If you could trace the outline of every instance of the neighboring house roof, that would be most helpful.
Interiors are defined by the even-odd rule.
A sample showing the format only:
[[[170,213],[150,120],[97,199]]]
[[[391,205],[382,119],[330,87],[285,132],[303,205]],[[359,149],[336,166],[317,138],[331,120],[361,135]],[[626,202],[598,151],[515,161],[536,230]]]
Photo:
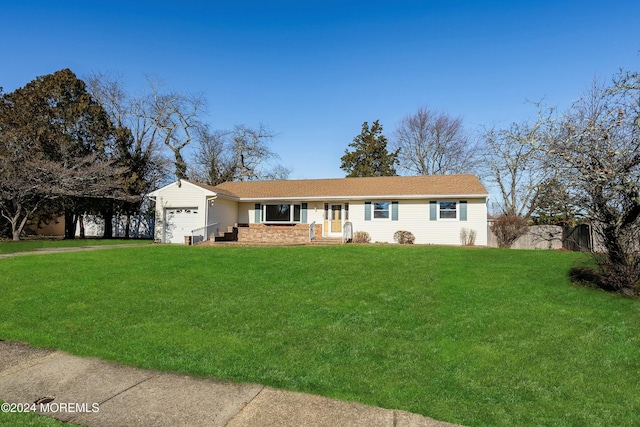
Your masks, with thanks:
[[[215,192],[220,196],[243,200],[290,199],[341,198],[374,197],[392,197],[405,198],[419,196],[425,197],[468,196],[487,197],[488,192],[476,176],[471,174],[461,175],[403,176],[379,177],[291,180],[236,182],[227,182],[214,186],[191,182],[195,185],[207,190]]]

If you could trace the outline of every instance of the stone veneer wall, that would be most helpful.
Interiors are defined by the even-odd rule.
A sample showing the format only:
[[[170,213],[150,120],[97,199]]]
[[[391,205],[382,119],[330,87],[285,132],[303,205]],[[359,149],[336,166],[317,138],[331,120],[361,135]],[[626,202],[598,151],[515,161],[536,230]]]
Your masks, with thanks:
[[[248,227],[244,226],[238,228],[238,242],[247,243],[263,243],[300,244],[309,243],[309,224],[279,225],[256,224],[252,223]],[[318,229],[316,224],[316,236],[318,236]]]

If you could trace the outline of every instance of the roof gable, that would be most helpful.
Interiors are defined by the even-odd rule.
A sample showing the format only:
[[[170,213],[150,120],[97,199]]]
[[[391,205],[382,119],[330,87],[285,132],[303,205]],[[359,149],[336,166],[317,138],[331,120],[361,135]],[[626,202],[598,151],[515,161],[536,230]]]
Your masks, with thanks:
[[[218,193],[213,189],[213,187],[202,184],[195,183],[187,180],[182,179],[164,186],[149,193],[149,196],[153,197],[157,197],[162,193],[174,187],[180,187],[185,184],[191,187],[195,187],[203,191],[203,196],[214,196]]]
[[[215,192],[219,195],[244,200],[274,199],[331,198],[385,197],[436,196],[474,196],[483,197],[488,196],[488,192],[476,176],[471,174],[461,175],[403,176],[296,180],[258,181],[242,182],[227,182],[214,186],[192,183],[204,189]]]

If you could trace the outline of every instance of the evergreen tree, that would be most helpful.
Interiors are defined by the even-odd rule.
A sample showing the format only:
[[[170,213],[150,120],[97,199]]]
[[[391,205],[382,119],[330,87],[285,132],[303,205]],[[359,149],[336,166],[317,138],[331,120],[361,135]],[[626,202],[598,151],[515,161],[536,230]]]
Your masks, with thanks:
[[[362,132],[352,140],[354,141],[348,146],[353,148],[353,151],[345,150],[345,154],[341,159],[341,169],[347,173],[347,177],[393,176],[397,175],[395,166],[398,162],[398,157],[399,149],[390,153],[387,149],[387,139],[382,133],[383,128],[377,119],[369,128],[368,122],[364,122],[362,126]]]
[[[111,158],[115,138],[113,126],[104,110],[87,93],[85,84],[67,69],[39,77],[18,90],[0,97],[0,201],[0,216],[9,222],[14,240],[18,240],[25,225],[43,206],[65,212],[65,237],[74,238],[77,218],[87,211],[95,210],[98,202],[107,199],[126,199],[120,177],[124,173],[123,169],[114,164]]]

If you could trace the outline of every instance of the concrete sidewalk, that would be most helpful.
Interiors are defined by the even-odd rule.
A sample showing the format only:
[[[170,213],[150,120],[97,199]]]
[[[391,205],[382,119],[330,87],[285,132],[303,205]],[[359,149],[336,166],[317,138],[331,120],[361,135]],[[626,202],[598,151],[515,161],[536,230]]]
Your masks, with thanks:
[[[54,253],[73,252],[88,251],[105,249],[116,248],[141,247],[152,247],[152,244],[148,243],[129,243],[130,244],[96,245],[70,246],[68,247],[54,247],[36,248],[30,251],[18,252],[13,252],[4,254],[0,254],[0,259],[24,256],[50,254]]]
[[[254,384],[237,384],[168,373],[157,372],[124,366],[91,358],[82,358],[53,350],[33,348],[21,343],[0,341],[0,399],[8,403],[20,404],[37,402],[34,406],[40,413],[65,421],[88,426],[326,426],[444,427],[453,425],[403,411],[385,409],[294,392],[282,391]]]

